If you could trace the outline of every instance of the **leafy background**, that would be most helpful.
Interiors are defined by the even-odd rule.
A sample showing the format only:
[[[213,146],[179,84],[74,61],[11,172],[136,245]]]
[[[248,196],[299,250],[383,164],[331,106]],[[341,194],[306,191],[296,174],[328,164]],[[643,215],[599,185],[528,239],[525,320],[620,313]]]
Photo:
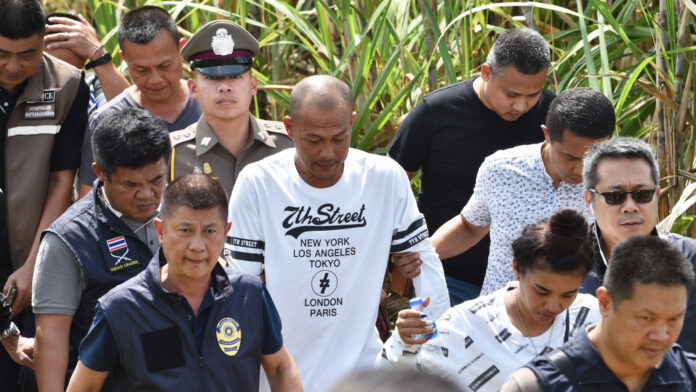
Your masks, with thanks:
[[[614,104],[618,120],[616,134],[641,137],[654,147],[661,165],[661,228],[693,236],[695,232],[696,170],[694,158],[694,48],[696,6],[692,0],[662,0],[658,1],[618,0],[499,2],[468,0],[337,0],[291,1],[271,0],[147,1],[49,0],[44,2],[48,11],[83,13],[94,22],[106,48],[117,54],[116,27],[121,15],[131,8],[142,5],[158,5],[168,10],[177,22],[184,37],[188,37],[207,21],[223,18],[233,20],[249,30],[258,38],[262,48],[254,71],[262,87],[251,109],[262,118],[280,119],[287,111],[290,89],[300,78],[317,73],[334,75],[346,81],[351,87],[359,113],[353,128],[352,143],[356,148],[384,154],[403,117],[426,93],[444,85],[477,75],[488,51],[500,32],[512,27],[533,27],[543,34],[551,46],[553,64],[546,88],[556,92],[572,87],[589,86],[601,90]],[[416,175],[412,185],[417,189],[420,180]]]

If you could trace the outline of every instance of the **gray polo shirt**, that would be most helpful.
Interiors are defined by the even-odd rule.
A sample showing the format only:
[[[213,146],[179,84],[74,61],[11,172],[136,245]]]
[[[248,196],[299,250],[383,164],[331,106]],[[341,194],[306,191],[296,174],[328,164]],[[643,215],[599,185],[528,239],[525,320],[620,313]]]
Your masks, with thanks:
[[[95,129],[101,120],[110,115],[117,113],[126,108],[137,108],[145,110],[135,99],[131,93],[129,88],[100,108],[90,117],[85,132],[83,142],[81,149],[81,161],[78,175],[78,179],[80,183],[91,186],[96,178],[96,174],[92,168],[92,164],[94,160],[91,145],[91,137]],[[189,95],[185,107],[173,123],[169,123],[165,121],[168,131],[171,132],[185,128],[190,125],[197,122],[202,112],[198,100]]]

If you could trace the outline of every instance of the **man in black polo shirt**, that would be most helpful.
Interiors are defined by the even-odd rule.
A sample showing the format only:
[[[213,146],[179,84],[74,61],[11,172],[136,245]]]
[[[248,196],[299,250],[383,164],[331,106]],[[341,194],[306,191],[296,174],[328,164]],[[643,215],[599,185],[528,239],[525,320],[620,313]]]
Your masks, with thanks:
[[[556,94],[543,89],[550,61],[549,47],[543,37],[535,31],[527,29],[507,30],[498,38],[481,69],[481,76],[444,87],[426,96],[407,116],[393,140],[389,153],[410,175],[422,168],[422,184],[418,200],[419,208],[424,215],[431,235],[444,223],[460,212],[472,194],[478,169],[485,157],[498,150],[544,141],[541,126],[545,120],[549,105]],[[463,254],[443,261],[452,306],[478,296],[485,273],[488,257],[489,239],[487,235],[483,240]]]
[[[30,301],[32,276],[41,233],[70,205],[72,184],[80,159],[79,149],[86,124],[89,89],[84,82],[82,72],[43,53],[45,25],[45,16],[38,0],[0,0],[0,103],[0,177],[0,187],[5,191],[6,201],[0,207],[0,213],[7,216],[7,234],[0,246],[0,284],[6,294],[12,285],[18,290],[12,309],[14,320],[24,333],[33,334],[33,317],[25,310]],[[4,351],[0,349],[0,383],[4,391],[15,390],[17,369]],[[17,336],[11,336],[1,340],[6,349],[16,356]]]

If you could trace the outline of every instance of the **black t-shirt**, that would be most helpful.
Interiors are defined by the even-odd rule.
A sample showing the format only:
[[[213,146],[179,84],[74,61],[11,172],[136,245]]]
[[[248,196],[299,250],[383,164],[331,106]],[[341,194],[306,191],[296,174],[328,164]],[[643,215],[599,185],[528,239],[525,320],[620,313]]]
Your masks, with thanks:
[[[84,130],[87,124],[87,111],[91,91],[83,79],[80,84],[74,101],[59,131],[55,137],[50,159],[50,172],[71,169],[77,169],[80,164],[80,151]],[[19,96],[26,86],[26,81],[11,93],[0,88],[0,132],[0,189],[5,190],[5,143],[7,136],[7,120],[14,109]],[[7,225],[7,207],[5,198],[3,197],[0,206],[0,242],[0,275],[4,275],[3,271],[11,270],[11,265],[9,245],[9,237]]]
[[[486,157],[496,151],[520,145],[542,142],[544,138],[541,126],[544,122],[549,106],[556,94],[544,89],[537,104],[528,112],[513,122],[505,121],[481,102],[473,88],[473,78],[458,83],[443,87],[428,95],[408,114],[392,142],[388,153],[406,170],[415,172],[422,167],[422,181],[418,202],[420,210],[424,215],[431,234],[444,223],[458,214],[472,195],[478,169]],[[466,252],[454,258],[443,260],[445,274],[454,278],[481,285],[485,274],[489,248],[489,239],[487,235],[483,240]]]

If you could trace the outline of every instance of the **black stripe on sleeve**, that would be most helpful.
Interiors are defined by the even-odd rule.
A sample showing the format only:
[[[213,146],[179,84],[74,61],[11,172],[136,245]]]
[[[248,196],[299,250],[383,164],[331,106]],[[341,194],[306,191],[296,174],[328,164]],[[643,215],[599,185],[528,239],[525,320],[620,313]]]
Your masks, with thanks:
[[[427,238],[428,238],[428,233],[427,229],[426,229],[415,235],[406,241],[397,245],[392,245],[390,249],[390,253],[397,253],[402,252],[414,246]]]
[[[231,254],[233,259],[242,261],[255,262],[259,262],[263,263],[264,261],[264,256],[263,254],[255,253],[248,253],[244,252],[232,251]]]
[[[412,223],[406,230],[402,231],[397,231],[393,236],[392,241],[397,240],[403,238],[407,236],[418,229],[425,224],[424,218],[420,218]]]
[[[226,243],[233,246],[242,247],[256,249],[265,250],[265,242],[258,240],[254,240],[235,237],[227,237]]]

